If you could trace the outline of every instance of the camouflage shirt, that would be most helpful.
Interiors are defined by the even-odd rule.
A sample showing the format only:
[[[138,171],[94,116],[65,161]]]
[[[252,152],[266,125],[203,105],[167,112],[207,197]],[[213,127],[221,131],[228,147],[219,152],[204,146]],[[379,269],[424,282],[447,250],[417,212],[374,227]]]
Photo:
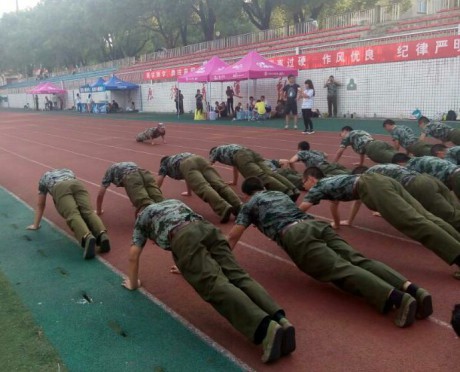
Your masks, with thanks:
[[[393,140],[397,140],[402,147],[406,149],[410,146],[419,141],[419,139],[415,134],[412,129],[406,126],[395,125],[394,129],[390,133]]]
[[[339,175],[328,177],[318,180],[316,185],[312,187],[304,197],[304,201],[315,205],[320,203],[321,200],[342,201],[349,201],[359,199],[354,194],[353,190],[355,181],[359,178],[359,175]]]
[[[180,167],[181,161],[195,155],[191,153],[185,152],[174,155],[170,156],[160,164],[160,168],[158,172],[159,176],[168,176],[176,180],[180,180],[184,178],[182,172],[180,171]]]
[[[365,154],[365,147],[369,142],[374,140],[372,136],[368,132],[361,130],[351,130],[346,137],[342,139],[340,146],[341,148],[345,148],[351,146],[354,151],[359,154]]]
[[[240,150],[244,148],[243,146],[236,144],[230,144],[218,146],[211,151],[209,157],[210,162],[213,163],[217,161],[226,165],[233,166],[234,164],[233,158],[235,153]]]
[[[445,157],[444,159],[454,164],[459,165],[460,163],[460,146],[453,146],[455,147],[451,147],[446,150]]]
[[[110,186],[110,183],[112,183],[118,187],[123,187],[123,179],[126,175],[134,172],[139,169],[137,165],[133,162],[122,162],[118,163],[113,163],[107,170],[102,180],[102,186],[106,188]]]
[[[450,134],[453,130],[453,128],[443,123],[439,122],[430,122],[426,124],[425,128],[422,129],[422,133],[426,134],[427,136],[431,136],[444,142],[447,142]]]
[[[236,219],[236,224],[248,227],[253,224],[265,235],[271,239],[279,242],[279,235],[284,227],[293,222],[299,220],[312,219],[312,216],[302,212],[290,198],[282,192],[276,191],[260,191],[253,195],[249,201],[243,205]]]
[[[315,166],[316,167],[322,164],[327,163],[326,158],[324,153],[319,151],[313,150],[302,150],[297,152],[297,156],[299,160],[300,161],[304,163],[307,168]]]
[[[395,164],[380,164],[371,167],[364,173],[369,174],[380,174],[394,179],[404,186],[406,185],[418,175],[421,174],[402,166]]]
[[[156,127],[151,127],[140,133],[136,136],[136,141],[141,142],[146,140],[153,139],[157,138],[165,134],[165,132],[164,128]]]
[[[437,178],[446,184],[449,178],[458,168],[458,166],[446,160],[431,156],[424,156],[422,157],[415,157],[407,162],[406,167],[412,170],[414,170],[420,173],[425,173]]]
[[[68,169],[65,168],[61,169],[56,169],[49,171],[45,172],[41,178],[40,178],[38,186],[39,194],[43,194],[45,195],[52,190],[56,183],[64,181],[76,179],[75,173]]]
[[[171,250],[169,235],[172,230],[187,221],[196,221],[203,220],[202,216],[197,214],[185,204],[179,200],[169,199],[164,201],[147,206],[139,215],[136,220],[133,233],[132,244],[143,249],[148,239],[152,240],[160,247],[166,250]]]

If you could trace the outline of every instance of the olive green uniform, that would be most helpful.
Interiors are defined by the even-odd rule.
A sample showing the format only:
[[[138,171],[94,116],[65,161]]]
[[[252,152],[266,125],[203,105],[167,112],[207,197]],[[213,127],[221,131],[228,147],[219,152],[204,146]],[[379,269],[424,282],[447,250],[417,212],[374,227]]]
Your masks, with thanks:
[[[140,248],[144,247],[148,239],[153,240],[161,248],[172,251],[174,261],[185,279],[205,301],[209,303],[239,331],[252,341],[257,343],[262,340],[257,335],[257,330],[265,318],[273,319],[277,314],[284,314],[283,310],[275,302],[261,285],[254,280],[238,265],[224,236],[216,227],[206,221],[182,202],[174,199],[170,199],[159,203],[149,205],[141,212],[136,221],[133,236],[133,244]]]
[[[56,169],[47,172],[42,176],[39,182],[39,193],[45,196],[48,192],[52,196],[56,209],[61,216],[65,219],[68,226],[73,231],[78,242],[83,245],[83,239],[88,233],[92,233],[96,237],[106,230],[105,226],[95,212],[91,204],[88,192],[80,181],[76,179],[74,173],[68,169]]]

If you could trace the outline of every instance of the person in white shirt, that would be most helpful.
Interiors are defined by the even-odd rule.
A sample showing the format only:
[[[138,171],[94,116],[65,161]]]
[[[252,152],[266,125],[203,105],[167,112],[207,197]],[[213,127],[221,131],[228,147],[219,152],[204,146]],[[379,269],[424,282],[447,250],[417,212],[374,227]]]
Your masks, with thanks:
[[[302,93],[302,97],[303,99],[301,108],[302,110],[302,114],[305,128],[304,134],[314,134],[313,127],[313,123],[311,119],[312,117],[312,110],[314,103],[314,99],[315,93],[314,86],[311,79],[307,79],[305,82],[305,88]]]

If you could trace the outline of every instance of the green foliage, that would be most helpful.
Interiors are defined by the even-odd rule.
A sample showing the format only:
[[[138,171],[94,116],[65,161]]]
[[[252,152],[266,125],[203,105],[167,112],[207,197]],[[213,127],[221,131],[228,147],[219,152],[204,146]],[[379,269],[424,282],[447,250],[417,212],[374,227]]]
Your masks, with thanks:
[[[30,10],[7,14],[0,18],[0,71],[8,70],[30,75],[33,69],[43,67],[51,71],[58,68],[88,65],[152,52],[160,48],[172,48],[219,38],[274,28],[318,18],[324,16],[373,7],[378,3],[384,5],[396,2],[408,5],[411,0],[207,0],[138,0],[134,1],[118,0],[42,0],[36,7]]]

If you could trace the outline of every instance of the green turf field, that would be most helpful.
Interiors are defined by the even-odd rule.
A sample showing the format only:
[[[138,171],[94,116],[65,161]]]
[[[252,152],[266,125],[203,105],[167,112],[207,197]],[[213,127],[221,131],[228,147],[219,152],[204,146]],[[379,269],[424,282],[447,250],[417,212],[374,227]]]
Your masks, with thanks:
[[[149,299],[140,291],[131,292],[121,288],[121,277],[97,259],[88,261],[82,260],[82,251],[76,242],[45,221],[39,231],[32,231],[24,229],[33,220],[33,211],[0,187],[0,234],[2,241],[0,252],[0,292],[3,296],[0,300],[1,334],[0,371],[58,371],[67,368],[71,371],[184,371],[188,370],[205,371],[239,371],[243,368],[204,341],[161,307]]]

